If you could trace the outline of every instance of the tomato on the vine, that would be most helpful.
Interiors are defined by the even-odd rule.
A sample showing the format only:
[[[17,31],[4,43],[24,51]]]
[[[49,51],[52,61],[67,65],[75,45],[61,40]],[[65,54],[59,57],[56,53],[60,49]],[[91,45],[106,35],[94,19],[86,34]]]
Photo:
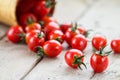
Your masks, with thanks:
[[[14,43],[17,43],[21,42],[24,36],[24,32],[21,26],[17,25],[15,26],[13,26],[8,30],[7,35],[8,40]],[[23,33],[23,37],[22,35]]]
[[[98,49],[105,47],[107,43],[107,39],[103,36],[99,35],[97,35],[93,37],[92,40],[92,45],[96,50],[100,50]]]
[[[41,33],[43,32],[41,32],[31,37],[28,43],[28,46],[31,51],[36,52],[38,51],[38,47],[42,47],[45,42],[45,39]]]
[[[26,13],[22,15],[19,20],[19,24],[23,27],[23,30],[25,30],[25,28],[27,25],[37,21],[37,19],[35,15],[31,13]]]
[[[79,34],[81,33],[77,30],[77,26],[74,27],[74,26],[70,28],[65,32],[65,39],[68,44],[71,45],[71,41],[74,36],[78,34]]]
[[[64,35],[62,31],[60,30],[55,30],[49,33],[51,34],[48,35],[48,39],[51,40],[56,40],[60,42],[61,43],[63,43],[64,39]]]
[[[43,46],[43,50],[45,55],[49,57],[55,57],[59,55],[62,50],[62,46],[58,41],[54,40],[49,40],[45,42]]]
[[[103,54],[103,49],[105,48],[100,48],[100,50],[97,54],[97,52],[93,53],[90,59],[90,64],[94,71],[94,72],[98,73],[102,72],[107,69],[109,61],[108,58],[109,53],[111,53],[111,51],[107,52],[104,52]]]
[[[81,64],[83,64],[86,68],[86,65],[84,63],[84,57],[83,53],[79,50],[75,49],[71,49],[66,52],[64,57],[66,62],[70,67],[75,68],[80,68],[81,70]]]
[[[120,39],[113,39],[111,42],[111,47],[115,54],[116,53],[120,53]]]
[[[78,49],[82,51],[86,48],[87,44],[87,39],[85,38],[86,37],[81,34],[77,34],[79,35],[75,35],[72,40],[71,43],[72,48]]]
[[[51,31],[56,30],[60,30],[60,26],[55,22],[49,22],[49,23],[45,25],[44,30],[44,31],[46,34],[47,36]]]
[[[29,32],[33,30],[41,30],[41,25],[37,23],[32,23],[28,25],[27,25],[25,29],[26,32]]]

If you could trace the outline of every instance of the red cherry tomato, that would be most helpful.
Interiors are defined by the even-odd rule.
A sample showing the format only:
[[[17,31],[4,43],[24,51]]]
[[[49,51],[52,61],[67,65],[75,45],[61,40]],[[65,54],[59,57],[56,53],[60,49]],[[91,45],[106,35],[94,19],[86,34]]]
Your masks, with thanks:
[[[35,35],[31,37],[28,43],[28,46],[31,51],[36,52],[38,51],[38,47],[43,46],[43,45],[45,42],[45,38],[41,35]]]
[[[47,16],[45,16],[39,21],[44,23],[42,23],[43,26],[49,23],[50,22],[56,22],[57,24],[57,22],[54,18]]]
[[[87,44],[87,40],[83,35],[79,34],[80,35],[75,35],[72,40],[71,43],[72,48],[78,49],[82,51],[86,48]]]
[[[82,35],[85,35],[87,31],[86,30],[84,27],[79,27],[81,26],[77,27],[77,28]]]
[[[70,67],[75,68],[79,68],[77,67],[81,68],[80,65],[82,64],[86,65],[82,62],[84,61],[83,53],[79,50],[75,49],[71,49],[69,50],[65,53],[65,57],[64,57],[66,62]],[[86,67],[86,66],[85,65],[85,67]]]
[[[71,28],[70,28],[66,31],[65,35],[65,39],[68,44],[71,45],[71,41],[74,36],[78,34],[80,34],[78,30],[76,30],[78,29],[74,30]]]
[[[41,18],[47,15],[50,11],[50,9],[48,5],[47,7],[47,2],[45,1],[41,1],[37,2],[37,3],[34,8],[34,12],[37,16],[37,17]]]
[[[64,35],[62,31],[60,30],[55,30],[49,33],[51,34],[48,35],[48,39],[51,40],[58,40],[59,42],[63,43],[64,39]]]
[[[47,40],[43,46],[43,50],[45,55],[49,57],[55,57],[59,55],[62,50],[62,46],[58,41],[54,40],[48,40],[48,42]]]
[[[72,24],[70,23],[65,23],[61,25],[60,26],[60,27],[63,33],[65,33],[68,29],[69,28],[73,27],[72,26]]]
[[[112,50],[116,53],[120,53],[120,39],[115,39],[111,41],[111,46]]]
[[[31,23],[33,24],[29,24],[28,27],[27,25],[25,29],[27,33],[28,32],[34,30],[41,30],[41,25],[37,23]]]
[[[50,22],[47,24],[46,25],[44,28],[44,32],[46,33],[47,36],[51,31],[56,30],[60,30],[60,28],[58,24],[54,22]]]
[[[25,13],[27,14],[24,14],[20,17],[19,22],[19,23],[23,28],[25,31],[25,28],[27,25],[33,23],[31,22],[36,22],[37,20],[37,19],[34,14],[30,13]]]
[[[102,72],[107,68],[108,64],[108,57],[106,56],[102,56],[98,54],[94,54],[96,53],[92,54],[91,59],[90,57],[90,62],[92,69],[93,67],[94,72],[100,73],[101,72]]]
[[[38,34],[41,34],[45,39],[45,35],[42,31],[41,33],[40,30],[33,30],[31,31],[26,33],[26,38],[25,36],[26,40],[26,43],[29,43],[29,41],[31,38],[32,37]]]
[[[19,43],[21,40],[22,36],[19,36],[24,33],[24,32],[21,26],[17,25],[18,26],[13,26],[8,30],[7,35],[8,40],[14,43]]]
[[[106,38],[105,37],[100,35],[97,35],[93,37],[92,40],[92,45],[96,50],[100,50],[99,49],[106,46],[107,42]]]
[[[103,54],[103,51],[105,47],[101,48],[100,49],[100,50],[96,52],[93,53],[90,59],[90,64],[92,68],[94,71],[94,72],[99,73],[100,73],[107,69],[109,61],[108,59],[108,55],[113,51],[104,52]]]

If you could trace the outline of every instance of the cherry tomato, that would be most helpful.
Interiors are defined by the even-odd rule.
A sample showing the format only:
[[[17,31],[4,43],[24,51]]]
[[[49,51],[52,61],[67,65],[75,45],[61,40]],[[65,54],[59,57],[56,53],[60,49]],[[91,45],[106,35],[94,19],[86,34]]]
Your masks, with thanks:
[[[45,35],[42,31],[41,33],[40,30],[33,30],[31,31],[26,33],[26,38],[25,36],[26,40],[26,43],[29,43],[29,41],[31,38],[32,37],[36,35],[41,34],[45,39]]]
[[[93,37],[92,40],[92,46],[97,50],[98,50],[103,47],[105,47],[107,43],[107,39],[103,36],[99,35],[97,35]]]
[[[48,35],[48,39],[51,40],[58,40],[59,42],[63,43],[64,39],[64,35],[62,31],[60,30],[55,30],[49,33],[51,34]]]
[[[65,39],[68,44],[71,45],[71,41],[74,36],[78,34],[80,34],[78,30],[77,29],[73,29],[74,27],[70,28],[65,32]]]
[[[56,22],[57,24],[57,21],[53,18],[48,16],[44,16],[40,21],[43,26],[49,23],[50,22]]]
[[[41,1],[37,2],[37,3],[34,8],[34,12],[37,16],[41,18],[47,15],[50,11],[50,9],[46,1]]]
[[[27,14],[24,14],[20,17],[19,22],[19,23],[23,28],[25,31],[25,28],[27,25],[37,21],[37,19],[34,14],[30,13],[25,13]]]
[[[37,23],[31,23],[33,24],[29,24],[28,27],[27,25],[25,29],[27,33],[28,32],[34,30],[41,30],[41,25]]]
[[[65,33],[68,29],[69,28],[73,27],[72,26],[72,24],[70,23],[65,23],[61,25],[60,26],[60,27],[63,33]]]
[[[56,30],[60,30],[60,28],[58,24],[54,22],[50,22],[47,24],[46,25],[44,28],[44,32],[46,33],[47,36],[51,31]]]
[[[65,53],[65,57],[64,57],[66,62],[70,67],[74,68],[78,68],[79,67],[81,69],[80,65],[82,64],[86,67],[84,63],[83,64],[84,59],[84,55],[83,54],[80,50],[75,49],[71,49],[69,50]]]
[[[106,56],[102,56],[98,54],[92,54],[91,59],[90,57],[90,61],[91,67],[95,70],[93,71],[99,73],[102,72],[107,68],[108,64],[108,57]]]
[[[49,40],[45,42],[43,46],[43,50],[45,55],[49,57],[55,57],[59,55],[62,50],[62,46],[58,41],[54,40]]]
[[[109,61],[108,56],[112,51],[104,52],[103,54],[103,51],[105,47],[101,48],[100,49],[100,50],[96,52],[93,53],[90,59],[90,64],[94,71],[94,72],[99,73],[100,73],[107,69]]]
[[[8,40],[14,43],[18,43],[21,42],[22,36],[19,36],[24,33],[24,32],[21,26],[17,25],[15,26],[13,26],[8,30],[7,35]]]
[[[85,35],[86,31],[87,32],[85,28],[79,26],[79,27],[76,28],[80,31],[80,34]]]
[[[87,40],[83,35],[79,34],[77,35],[75,35],[72,40],[71,43],[72,48],[78,49],[82,51],[86,48],[87,44]]]
[[[29,41],[28,44],[29,49],[34,52],[37,52],[38,51],[38,47],[44,46],[43,45],[45,42],[45,38],[40,34],[41,35],[38,34],[33,36],[32,36]]]
[[[113,39],[111,42],[111,46],[112,50],[116,53],[120,53],[120,39]]]

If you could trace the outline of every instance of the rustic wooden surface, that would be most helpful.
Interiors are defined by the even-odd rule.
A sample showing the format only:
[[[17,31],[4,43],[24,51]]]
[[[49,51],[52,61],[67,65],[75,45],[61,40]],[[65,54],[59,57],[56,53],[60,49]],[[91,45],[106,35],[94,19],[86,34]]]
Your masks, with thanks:
[[[6,26],[2,24],[0,24],[0,73],[0,80],[120,80],[120,55],[115,55],[112,53],[109,57],[110,63],[109,61],[109,66],[106,71],[103,72],[98,74],[94,73],[89,63],[89,59],[91,55],[92,51],[91,43],[89,42],[87,47],[84,52],[85,56],[85,62],[88,68],[89,69],[84,69],[84,66],[82,71],[78,69],[73,69],[69,67],[65,64],[64,58],[64,54],[66,50],[67,46],[64,46],[66,44],[63,44],[64,47],[64,51],[62,51],[60,55],[56,58],[51,59],[46,57],[42,60],[36,55],[30,51],[29,50],[26,45],[19,44],[15,44],[8,42],[5,36],[5,34],[9,27]],[[88,29],[92,29],[94,30],[91,34],[88,39],[91,40],[92,36],[97,34],[101,34],[106,36],[109,42],[113,39],[119,37],[120,37],[120,26],[119,28],[120,22],[120,0],[57,0],[57,4],[56,9],[54,16],[55,19],[61,23],[67,22],[70,21],[74,22],[76,21],[83,26]],[[110,49],[109,47],[106,49]]]

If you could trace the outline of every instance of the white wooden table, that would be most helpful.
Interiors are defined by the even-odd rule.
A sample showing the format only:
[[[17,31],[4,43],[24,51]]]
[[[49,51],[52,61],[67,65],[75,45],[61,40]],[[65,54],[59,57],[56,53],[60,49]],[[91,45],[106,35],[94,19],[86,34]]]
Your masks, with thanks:
[[[85,58],[85,62],[88,68],[89,69],[83,69],[82,71],[78,69],[73,69],[67,66],[64,60],[64,56],[65,50],[56,58],[51,59],[46,57],[42,60],[39,59],[41,58],[30,51],[29,50],[26,45],[16,44],[11,43],[7,41],[5,34],[9,27],[8,27],[4,25],[0,24],[0,80],[120,80],[120,55],[115,55],[112,53],[109,57],[110,63],[109,61],[109,66],[105,72],[97,74],[99,73],[94,74],[94,73],[89,63],[89,59],[92,53],[92,48],[90,44],[92,43],[88,42],[88,46],[85,51],[84,49]],[[106,36],[109,42],[113,39],[119,37],[120,37],[120,0],[58,0],[54,16],[55,19],[61,23],[71,21],[75,22],[76,21],[87,29],[92,29],[95,31],[90,34],[89,41],[94,34],[102,34]]]

